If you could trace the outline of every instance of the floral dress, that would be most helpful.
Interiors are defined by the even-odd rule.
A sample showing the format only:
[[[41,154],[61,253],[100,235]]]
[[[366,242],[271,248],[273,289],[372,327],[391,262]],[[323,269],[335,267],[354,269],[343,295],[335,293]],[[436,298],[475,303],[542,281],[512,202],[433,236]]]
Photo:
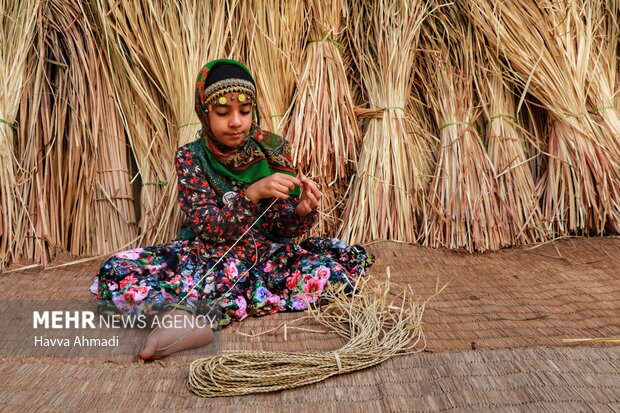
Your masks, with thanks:
[[[299,237],[313,226],[316,220],[316,211],[303,218],[294,213],[299,198],[279,199],[270,209],[271,199],[254,204],[243,195],[247,185],[217,174],[206,159],[203,147],[196,141],[178,149],[175,162],[178,175],[179,204],[186,218],[176,241],[117,253],[104,262],[99,271],[95,288],[101,306],[130,315],[153,314],[180,306],[194,313],[220,312],[218,327],[229,324],[231,320],[242,320],[250,315],[259,316],[284,311],[298,311],[306,309],[308,304],[316,302],[327,283],[352,284],[375,260],[363,247],[353,246],[334,238],[309,238],[299,244],[291,243],[290,238]],[[248,233],[238,240],[251,227]]]

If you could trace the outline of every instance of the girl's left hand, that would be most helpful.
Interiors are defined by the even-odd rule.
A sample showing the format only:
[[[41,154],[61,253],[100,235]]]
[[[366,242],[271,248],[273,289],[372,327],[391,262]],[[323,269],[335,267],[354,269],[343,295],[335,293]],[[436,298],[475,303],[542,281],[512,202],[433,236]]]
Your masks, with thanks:
[[[306,177],[301,174],[300,179],[302,183],[302,193],[298,204],[295,210],[297,216],[304,217],[311,213],[317,206],[322,194],[315,183]]]

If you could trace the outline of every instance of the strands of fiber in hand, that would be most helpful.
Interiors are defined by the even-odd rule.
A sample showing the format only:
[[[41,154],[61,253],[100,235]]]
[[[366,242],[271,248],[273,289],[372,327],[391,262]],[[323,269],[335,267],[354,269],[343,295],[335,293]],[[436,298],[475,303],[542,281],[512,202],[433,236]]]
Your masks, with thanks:
[[[258,104],[261,111],[261,127],[283,136],[287,128],[289,108],[292,100],[301,60],[306,41],[308,20],[304,2],[297,0],[250,0],[241,2],[237,15],[238,34],[244,38],[245,61],[250,69],[257,84]]]
[[[36,31],[36,24],[39,14],[40,1],[21,2],[9,0],[0,0],[0,72],[1,76],[0,89],[0,174],[2,178],[0,182],[0,270],[3,270],[10,260],[21,258],[21,254],[15,249],[23,241],[16,233],[22,231],[27,224],[24,219],[17,219],[23,216],[21,212],[25,207],[15,193],[17,184],[15,163],[14,165],[15,149],[16,121],[23,87],[26,76],[25,68],[28,56]]]
[[[422,211],[424,199],[424,189],[419,186],[419,166],[415,164],[412,137],[407,133],[404,109],[412,84],[412,75],[421,25],[427,12],[427,4],[422,2],[395,1],[374,3],[351,1],[347,6],[349,11],[348,36],[355,67],[359,70],[371,109],[379,109],[383,111],[380,117],[368,119],[368,126],[360,151],[356,175],[339,232],[341,237],[353,243],[381,239],[387,239],[413,242],[418,239],[418,211]]]
[[[206,61],[224,56],[229,30],[229,5],[224,2],[213,2],[206,5],[198,1],[191,1],[174,4],[161,0],[146,3],[130,0],[98,0],[97,5],[100,21],[107,35],[109,58],[115,70],[115,83],[117,98],[127,123],[127,132],[142,183],[141,192],[141,225],[142,235],[139,244],[160,242],[174,237],[178,228],[179,218],[174,157],[177,147],[193,139],[200,126],[194,112],[194,89],[196,73]]]
[[[479,112],[475,105],[473,74],[473,42],[471,32],[454,6],[450,5],[437,10],[425,26],[421,42],[425,51],[421,56],[422,77],[427,79],[426,98],[435,120],[440,140],[438,160],[428,197],[428,237],[424,243],[433,247],[444,246],[453,249],[461,248],[470,252],[497,249],[506,244],[504,235],[500,226],[493,167],[477,131]]]
[[[527,152],[526,140],[532,141],[527,132],[518,122],[517,118],[515,97],[513,85],[503,77],[501,65],[485,45],[485,39],[475,35],[476,61],[475,71],[476,89],[480,97],[486,126],[487,151],[495,172],[499,214],[499,224],[505,231],[503,242],[507,245],[516,245],[540,242],[548,240],[544,228],[541,224],[543,217],[539,207],[539,198],[536,192],[536,180],[529,163],[531,157]]]
[[[592,87],[589,81],[589,61],[597,59],[593,45],[595,27],[599,23],[592,18],[593,10],[599,7],[585,0],[548,3],[525,1],[518,8],[488,0],[475,0],[462,5],[467,11],[470,20],[481,33],[485,34],[491,48],[504,57],[507,68],[521,87],[536,97],[549,112],[551,125],[548,141],[548,168],[540,183],[543,190],[542,209],[550,229],[557,234],[594,232],[602,234],[607,226],[617,226],[620,201],[620,168],[617,168],[619,147],[616,139],[603,132],[589,112],[588,98]],[[522,30],[525,26],[536,30]]]
[[[236,396],[294,388],[321,381],[333,376],[352,372],[376,365],[396,355],[421,351],[424,346],[421,321],[426,302],[420,302],[416,300],[410,287],[396,289],[391,286],[388,267],[388,280],[379,281],[368,277],[360,278],[353,293],[345,294],[343,286],[337,288],[327,287],[321,295],[322,304],[309,310],[311,318],[333,332],[348,340],[344,346],[332,352],[278,352],[256,351],[227,351],[212,357],[196,360],[191,364],[187,386],[190,391],[202,397]]]
[[[295,164],[304,165],[302,172],[316,180],[323,193],[319,206],[319,221],[312,231],[314,235],[335,235],[338,226],[342,208],[337,206],[339,199],[344,192],[356,165],[358,147],[361,136],[354,110],[354,105],[348,84],[346,71],[343,64],[340,40],[343,3],[337,2],[327,3],[317,0],[308,0],[308,12],[311,27],[309,32],[310,40],[307,44],[294,99],[287,135],[291,142]],[[329,215],[323,214],[330,211]]]

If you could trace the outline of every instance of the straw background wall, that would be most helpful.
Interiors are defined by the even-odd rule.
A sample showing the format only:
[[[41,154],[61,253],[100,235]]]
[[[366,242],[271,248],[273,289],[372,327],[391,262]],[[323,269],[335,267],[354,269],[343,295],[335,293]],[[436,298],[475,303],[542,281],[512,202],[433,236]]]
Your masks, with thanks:
[[[199,126],[192,109],[194,76],[207,60],[227,56],[246,62],[257,80],[263,126],[287,136],[293,144],[298,169],[321,184],[325,197],[320,206],[321,222],[313,232],[363,243],[383,238],[474,252],[545,241],[562,236],[616,234],[620,229],[620,42],[620,1],[587,0],[498,2],[486,0],[448,2],[391,0],[344,2],[337,6],[326,0],[137,1],[133,0],[0,0],[0,269],[19,262],[47,263],[65,251],[75,256],[104,255],[119,249],[173,240],[180,223],[173,160],[176,148],[194,139]]]

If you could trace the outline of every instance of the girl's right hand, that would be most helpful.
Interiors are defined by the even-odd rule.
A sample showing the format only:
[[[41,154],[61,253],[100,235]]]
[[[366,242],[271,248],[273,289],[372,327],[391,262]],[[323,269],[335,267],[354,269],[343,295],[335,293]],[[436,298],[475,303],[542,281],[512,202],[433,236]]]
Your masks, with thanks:
[[[289,191],[293,190],[296,186],[302,186],[302,181],[293,176],[282,173],[275,173],[271,175],[253,183],[246,189],[245,194],[246,198],[250,199],[254,204],[258,203],[261,199],[270,198],[289,199]]]

